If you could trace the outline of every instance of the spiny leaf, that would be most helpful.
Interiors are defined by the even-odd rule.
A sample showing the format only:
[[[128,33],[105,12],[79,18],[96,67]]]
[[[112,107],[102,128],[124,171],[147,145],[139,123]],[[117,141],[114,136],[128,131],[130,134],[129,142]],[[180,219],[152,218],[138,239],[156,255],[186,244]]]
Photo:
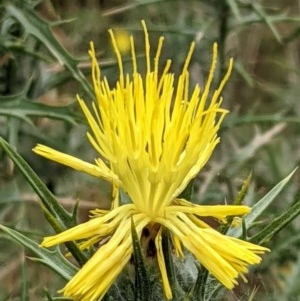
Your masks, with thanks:
[[[43,104],[34,102],[29,100],[22,95],[18,94],[7,97],[0,97],[1,106],[0,109],[0,115],[10,117],[14,117],[22,120],[32,125],[33,125],[31,120],[27,116],[45,117],[62,120],[71,124],[75,125],[77,120],[80,120],[80,117],[73,112],[72,113],[72,108],[73,104],[65,106],[50,106]]]
[[[7,155],[14,163],[25,177],[27,181],[38,195],[40,197],[43,204],[48,211],[63,224],[65,224],[69,226],[73,226],[71,219],[71,215],[59,204],[54,196],[29,165],[6,141],[0,136],[0,146],[4,151]]]
[[[297,217],[299,216],[300,212],[300,201],[299,199],[297,203],[292,206],[284,213],[277,217],[260,232],[251,238],[250,241],[257,244],[262,244],[266,242],[270,239],[281,230],[285,227]]]
[[[207,284],[208,274],[208,270],[203,267],[201,267],[197,265],[198,273],[197,278],[193,286],[190,291],[185,298],[184,301],[200,301],[205,300],[206,282]]]
[[[274,200],[278,194],[279,194],[289,181],[296,171],[298,169],[296,168],[285,178],[277,184],[274,188],[252,207],[251,211],[244,219],[245,225],[247,229],[253,224],[253,223],[264,211]],[[241,237],[241,236],[243,232],[243,227],[241,224],[240,226],[229,229],[228,233],[226,233],[230,236],[237,237]]]
[[[252,175],[252,173],[250,173],[246,180],[244,182],[238,194],[233,203],[233,205],[241,205],[248,190],[250,183]],[[220,232],[223,234],[226,234],[232,223],[234,219],[234,217],[230,216],[231,217],[227,217],[227,223],[221,224],[221,225],[218,230]]]
[[[72,276],[76,273],[78,269],[68,261],[64,257],[60,252],[58,248],[55,251],[42,248],[34,241],[20,233],[3,225],[0,225],[0,229],[4,232],[14,241],[20,244],[28,249],[35,254],[39,258],[30,258],[31,260],[40,262],[49,267],[65,279],[70,280]]]
[[[0,146],[21,172],[27,181],[31,186],[40,198],[43,205],[43,209],[46,217],[53,228],[57,233],[61,232],[67,228],[71,227],[75,225],[75,221],[73,216],[64,209],[57,201],[53,194],[49,190],[46,186],[36,174],[25,160],[0,136]],[[80,251],[75,243],[71,242],[67,242],[66,245],[71,253],[80,265],[83,265],[87,260],[86,256]]]
[[[22,8],[17,7],[16,5],[10,4],[6,6],[7,12],[19,22],[24,28],[28,33],[36,37],[52,54],[59,62],[63,66],[64,66],[70,71],[72,75],[81,85],[87,94],[93,99],[94,95],[90,84],[87,80],[84,75],[78,67],[78,63],[63,47],[57,40],[54,36],[50,28],[50,24],[46,21],[40,18],[32,9],[29,5],[24,2],[22,4]]]
[[[252,175],[252,173],[251,172],[245,181],[244,181],[240,191],[239,190],[238,194],[233,203],[233,205],[241,205],[244,199],[249,187],[251,181]]]

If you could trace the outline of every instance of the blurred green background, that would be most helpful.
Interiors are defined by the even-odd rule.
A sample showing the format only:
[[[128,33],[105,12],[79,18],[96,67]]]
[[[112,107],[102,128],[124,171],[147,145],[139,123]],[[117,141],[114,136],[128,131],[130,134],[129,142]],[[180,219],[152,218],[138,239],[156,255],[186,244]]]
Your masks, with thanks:
[[[194,198],[196,202],[210,204],[232,203],[244,180],[252,172],[252,180],[244,202],[251,206],[299,164],[300,152],[300,1],[176,0],[95,0],[67,1],[59,0],[23,1],[19,0],[9,1],[1,0],[0,9],[0,133],[27,161],[66,208],[70,209],[79,200],[79,222],[87,219],[89,210],[97,206],[109,207],[110,187],[103,182],[36,156],[30,150],[39,142],[87,160],[92,160],[94,155],[85,138],[86,128],[76,102],[76,93],[88,101],[93,101],[90,85],[90,64],[87,52],[90,41],[94,41],[103,75],[113,84],[118,77],[118,70],[107,31],[111,28],[115,29],[120,43],[125,43],[131,33],[135,38],[139,59],[143,61],[143,35],[140,19],[146,20],[154,52],[158,36],[166,36],[161,62],[170,57],[173,61],[172,71],[178,74],[182,67],[191,41],[196,40],[196,47],[190,67],[191,82],[203,86],[209,68],[213,42],[219,42],[219,61],[216,79],[221,78],[230,57],[234,58],[234,71],[224,93],[224,106],[231,111],[222,125],[221,140],[213,156],[196,181]],[[248,285],[242,285],[236,290],[224,295],[224,300],[271,300],[294,301],[300,300],[300,222],[299,217],[270,241],[268,245],[272,250],[257,271],[250,277]],[[0,232],[0,300],[46,300],[45,287],[53,294],[64,282],[48,269],[25,258],[31,254],[9,240]],[[17,230],[39,242],[46,233],[52,233],[39,206],[38,199],[23,177],[4,153],[0,153],[0,223]],[[264,227],[299,199],[299,171],[265,214],[259,227]],[[130,57],[125,47],[123,54],[124,60],[130,62]],[[125,64],[130,73],[130,64]]]

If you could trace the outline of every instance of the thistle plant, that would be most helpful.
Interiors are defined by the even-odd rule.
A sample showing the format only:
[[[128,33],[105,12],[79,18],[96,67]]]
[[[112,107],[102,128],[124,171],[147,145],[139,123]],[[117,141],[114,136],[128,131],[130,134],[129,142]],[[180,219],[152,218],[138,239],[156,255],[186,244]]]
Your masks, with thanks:
[[[208,38],[209,50],[200,54],[211,61],[207,77],[202,84],[192,85],[195,81],[189,73],[193,58],[199,55],[194,41],[186,50],[185,59],[179,75],[171,70],[179,67],[176,60],[162,60],[168,54],[162,35],[154,44],[147,29],[146,22],[142,21],[143,40],[129,35],[129,31],[121,29],[108,30],[119,73],[116,82],[109,79],[102,60],[96,54],[97,48],[91,42],[89,53],[92,71],[90,83],[77,61],[63,47],[54,36],[48,23],[33,12],[35,2],[14,0],[3,3],[3,32],[7,31],[9,42],[0,45],[22,53],[12,33],[17,32],[19,40],[29,38],[36,44],[33,49],[43,49],[66,68],[63,72],[35,82],[19,94],[0,98],[0,116],[9,120],[7,127],[14,129],[8,137],[9,143],[0,137],[0,146],[12,166],[19,170],[38,196],[41,210],[52,229],[50,234],[41,227],[36,235],[17,225],[0,220],[0,236],[17,242],[31,252],[26,259],[45,265],[61,277],[41,293],[48,300],[103,301],[120,300],[148,301],[157,300],[192,301],[215,301],[237,299],[250,301],[260,294],[264,275],[256,277],[255,271],[268,268],[279,251],[270,239],[299,215],[300,204],[297,200],[264,227],[260,223],[260,214],[270,221],[269,207],[290,180],[295,170],[282,180],[259,200],[247,199],[251,192],[250,177],[245,181],[236,197],[231,192],[227,200],[211,203],[205,193],[192,197],[194,179],[205,173],[204,168],[216,148],[227,143],[225,134],[220,145],[220,130],[239,123],[238,119],[232,118],[226,123],[231,116],[222,101],[224,90],[234,68],[243,75],[245,71],[240,64],[226,59],[225,40],[230,29],[229,14],[231,10],[242,25],[248,22],[264,22],[276,34],[272,21],[255,2],[246,7],[235,2],[223,1],[221,6],[199,1],[196,5],[212,6],[220,23],[218,43],[209,43],[216,38]],[[88,219],[79,223],[77,218],[80,198],[71,211],[66,210],[31,167],[16,150],[13,137],[24,122],[32,125],[32,116],[54,118],[73,125],[83,121],[88,128],[84,145],[96,156],[88,160],[72,155],[72,151],[63,151],[50,140],[39,138],[39,144],[33,148],[34,159],[46,162],[45,158],[65,166],[92,177],[100,191],[104,179],[111,188],[109,207],[94,203]],[[61,107],[42,105],[33,99],[68,78],[75,79],[79,85],[77,103]],[[22,271],[22,295],[19,300],[34,300],[29,296],[24,265]],[[261,19],[242,18],[242,13],[250,7]],[[45,57],[24,47],[24,53],[40,59]],[[250,140],[246,153],[246,160],[253,156],[253,145]],[[287,296],[296,296],[298,287],[293,282]],[[199,27],[185,33],[198,37]],[[298,233],[287,240],[297,244]],[[236,159],[234,167],[237,175],[240,161]],[[149,32],[155,31],[155,25],[149,25]],[[138,51],[141,41],[143,45],[143,52]],[[61,175],[56,173],[57,182],[61,181]],[[3,200],[0,190],[0,206]],[[32,214],[30,221],[38,217]],[[40,288],[37,301],[41,299]],[[14,298],[8,295],[3,300]],[[127,72],[128,60],[131,65]]]
[[[168,60],[161,75],[158,71],[159,60],[163,45],[163,36],[159,40],[153,63],[150,54],[150,45],[146,24],[142,22],[145,35],[145,56],[147,69],[145,77],[139,73],[133,38],[131,38],[131,47],[133,75],[124,74],[121,55],[112,30],[110,33],[119,66],[120,75],[115,87],[111,88],[106,78],[102,78],[92,43],[89,53],[92,61],[92,76],[96,100],[90,110],[85,101],[78,97],[78,101],[90,128],[87,137],[90,144],[97,152],[99,157],[92,164],[42,145],[35,147],[34,152],[49,159],[108,181],[113,185],[114,197],[111,210],[96,209],[92,211],[90,221],[80,224],[54,236],[46,237],[41,244],[42,247],[49,247],[69,241],[77,241],[81,250],[89,249],[97,243],[102,245],[68,283],[62,291],[65,296],[84,301],[101,300],[133,256],[132,223],[140,239],[145,228],[154,236],[156,256],[166,299],[172,299],[174,288],[170,286],[162,243],[162,234],[165,229],[169,234],[172,252],[183,259],[186,251],[192,254],[197,262],[203,266],[227,288],[232,289],[237,283],[237,278],[248,272],[248,267],[261,261],[260,255],[269,249],[245,241],[221,234],[200,218],[211,217],[223,223],[229,216],[241,216],[249,213],[250,207],[238,205],[201,206],[179,197],[188,184],[198,173],[208,160],[219,141],[218,132],[221,123],[227,111],[220,107],[222,102],[221,93],[233,67],[230,59],[228,70],[218,88],[209,96],[217,61],[217,45],[214,43],[212,62],[207,81],[202,91],[197,84],[190,93],[188,67],[195,44],[192,43],[180,76],[176,85],[174,75],[168,71],[172,62]],[[119,195],[120,188],[128,195],[129,203],[121,203]]]

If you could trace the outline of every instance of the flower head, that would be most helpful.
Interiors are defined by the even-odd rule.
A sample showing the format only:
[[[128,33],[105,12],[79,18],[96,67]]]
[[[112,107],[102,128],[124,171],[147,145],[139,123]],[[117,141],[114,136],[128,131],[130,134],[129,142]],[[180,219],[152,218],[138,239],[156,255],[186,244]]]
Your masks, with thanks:
[[[159,60],[163,44],[163,36],[159,40],[154,61],[150,57],[150,43],[145,23],[142,22],[145,34],[146,75],[139,74],[133,38],[130,38],[133,75],[124,74],[122,60],[113,32],[110,32],[120,71],[119,79],[112,89],[106,78],[102,76],[96,58],[93,43],[89,52],[92,62],[92,76],[96,100],[90,110],[82,98],[78,97],[78,101],[89,125],[88,140],[99,155],[92,164],[42,145],[35,146],[34,152],[49,159],[111,182],[117,192],[120,187],[126,192],[132,202],[121,205],[117,195],[110,210],[95,209],[89,221],[58,234],[44,239],[42,246],[48,247],[68,241],[80,241],[80,248],[85,249],[109,236],[108,242],[104,243],[63,289],[64,295],[83,301],[89,301],[102,298],[130,259],[133,252],[131,233],[131,223],[132,219],[139,237],[144,228],[153,226],[157,229],[155,241],[158,262],[166,298],[172,298],[172,292],[167,275],[161,243],[163,228],[170,232],[175,253],[179,256],[184,256],[183,248],[187,250],[225,286],[231,290],[237,283],[237,277],[247,272],[249,265],[260,263],[261,259],[259,255],[268,249],[238,239],[222,235],[199,218],[209,216],[222,221],[228,216],[244,215],[251,210],[245,206],[200,206],[178,197],[188,184],[198,173],[208,160],[219,140],[217,133],[227,110],[220,108],[222,100],[220,94],[232,70],[232,60],[230,60],[228,71],[216,90],[209,96],[217,59],[217,44],[213,45],[213,55],[210,73],[202,92],[197,84],[190,92],[188,67],[195,45],[192,43],[180,76],[177,81],[169,70],[172,61],[167,61],[163,71],[159,73]]]

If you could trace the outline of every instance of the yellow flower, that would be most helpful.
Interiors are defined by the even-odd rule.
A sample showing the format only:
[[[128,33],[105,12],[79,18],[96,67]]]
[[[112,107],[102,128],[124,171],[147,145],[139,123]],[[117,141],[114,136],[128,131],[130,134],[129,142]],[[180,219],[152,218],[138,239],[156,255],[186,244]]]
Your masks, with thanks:
[[[130,36],[128,32],[124,30],[119,29],[115,29],[117,30],[114,30],[114,36],[118,49],[121,54],[127,54],[130,50],[131,46],[130,41]]]
[[[213,93],[209,93],[217,61],[217,44],[213,45],[213,57],[210,71],[205,87],[201,93],[198,84],[189,92],[189,78],[188,67],[195,45],[192,43],[180,76],[177,81],[169,70],[172,61],[167,61],[164,69],[159,72],[159,60],[163,44],[163,36],[159,40],[153,63],[150,58],[150,44],[145,22],[142,22],[145,34],[145,44],[146,76],[141,75],[138,70],[133,38],[130,38],[133,75],[124,74],[121,56],[113,32],[109,30],[118,62],[120,73],[119,79],[112,89],[106,78],[102,77],[95,55],[93,43],[89,52],[92,62],[92,76],[96,100],[90,110],[79,96],[78,101],[89,125],[88,140],[100,156],[92,164],[42,145],[35,146],[34,152],[49,159],[111,182],[116,192],[121,187],[127,194],[132,203],[120,204],[117,194],[110,211],[97,209],[92,212],[93,216],[89,221],[56,235],[44,239],[41,246],[48,247],[68,241],[80,241],[80,248],[87,248],[106,238],[105,242],[69,282],[63,290],[64,295],[80,301],[90,301],[102,298],[130,259],[133,252],[131,233],[131,219],[140,238],[145,226],[158,228],[155,240],[156,253],[166,298],[173,298],[166,270],[162,248],[162,228],[167,229],[171,235],[174,251],[179,256],[184,256],[183,248],[187,250],[213,275],[227,288],[232,289],[237,283],[237,277],[248,272],[248,265],[260,263],[260,255],[269,249],[234,238],[223,235],[201,220],[201,217],[212,217],[221,221],[227,217],[247,214],[251,209],[245,206],[231,206],[227,205],[211,206],[196,205],[178,197],[188,184],[198,173],[208,160],[219,140],[217,133],[227,110],[220,108],[222,100],[220,94],[232,70],[232,59],[224,79]]]

